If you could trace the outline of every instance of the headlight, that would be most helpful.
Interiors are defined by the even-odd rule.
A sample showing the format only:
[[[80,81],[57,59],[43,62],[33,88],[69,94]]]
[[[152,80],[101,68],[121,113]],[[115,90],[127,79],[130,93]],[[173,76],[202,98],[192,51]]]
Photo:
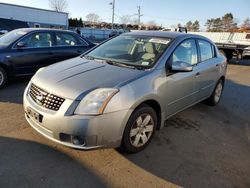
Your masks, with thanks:
[[[85,96],[81,101],[76,109],[74,113],[80,115],[97,115],[102,114],[106,106],[113,96],[119,91],[118,89],[108,88],[102,88],[94,90]]]

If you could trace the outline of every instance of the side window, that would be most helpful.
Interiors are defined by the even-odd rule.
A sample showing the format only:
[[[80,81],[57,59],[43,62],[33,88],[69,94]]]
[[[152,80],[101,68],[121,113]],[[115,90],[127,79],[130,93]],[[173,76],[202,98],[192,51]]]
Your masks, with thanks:
[[[56,38],[57,46],[73,46],[82,45],[86,45],[88,44],[84,41],[79,39],[75,36],[71,34],[67,33],[56,33]]]
[[[199,47],[200,49],[201,57],[201,61],[205,61],[214,57],[213,47],[209,42],[202,40],[198,40]]]
[[[34,48],[51,47],[52,45],[52,38],[50,33],[42,32],[40,33],[35,33],[28,36],[21,40],[22,41],[19,41],[24,43],[26,48]]]
[[[193,65],[197,64],[197,50],[195,40],[187,40],[183,42],[175,49],[175,50],[172,55],[172,63],[174,64],[175,62],[182,61],[187,63],[191,65]]]

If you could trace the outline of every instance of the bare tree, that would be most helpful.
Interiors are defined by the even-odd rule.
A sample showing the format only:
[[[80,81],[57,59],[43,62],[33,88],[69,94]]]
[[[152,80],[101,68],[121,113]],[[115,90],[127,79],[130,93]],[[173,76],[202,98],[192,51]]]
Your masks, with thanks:
[[[92,23],[96,23],[100,21],[100,16],[94,13],[90,13],[87,15],[86,16],[87,21],[91,22]]]
[[[49,0],[49,6],[54,10],[58,12],[65,12],[67,10],[68,6],[68,4],[66,0]]]
[[[147,22],[146,27],[147,25],[148,29],[155,29],[157,25],[157,24],[154,20],[150,20],[152,21]]]
[[[134,25],[138,25],[138,21],[139,23],[138,18],[134,18],[131,20],[131,24]],[[141,25],[143,24],[142,22]]]
[[[186,26],[186,27],[188,31],[192,31],[193,30],[193,26],[192,28],[193,24],[192,21],[188,21],[185,26]]]
[[[126,25],[131,23],[131,16],[129,15],[125,15],[121,17],[120,18],[120,23],[122,24],[126,24]]]
[[[241,29],[244,31],[250,31],[250,19],[248,18],[246,18],[241,26]]]
[[[196,32],[198,32],[200,29],[200,25],[198,20],[194,21],[194,23],[192,25],[192,30]]]
[[[229,31],[233,29],[237,28],[237,24],[234,19],[234,17],[232,13],[228,13],[224,15],[221,20],[222,22],[222,27],[223,31]]]
[[[214,21],[213,17],[212,19],[208,19],[206,23],[205,24],[207,33],[208,32],[209,32],[213,31]]]
[[[179,23],[177,25],[178,29],[180,27],[182,27],[182,25],[183,24]]]

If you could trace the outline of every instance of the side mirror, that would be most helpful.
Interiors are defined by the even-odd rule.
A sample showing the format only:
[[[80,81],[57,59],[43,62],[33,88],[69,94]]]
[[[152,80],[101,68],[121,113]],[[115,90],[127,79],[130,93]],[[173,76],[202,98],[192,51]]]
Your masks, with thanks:
[[[17,45],[18,48],[22,48],[26,46],[26,43],[22,42],[18,42]]]
[[[176,72],[189,72],[193,71],[193,66],[185,62],[181,61],[176,61],[178,62],[174,62],[174,63],[171,67],[171,71]]]

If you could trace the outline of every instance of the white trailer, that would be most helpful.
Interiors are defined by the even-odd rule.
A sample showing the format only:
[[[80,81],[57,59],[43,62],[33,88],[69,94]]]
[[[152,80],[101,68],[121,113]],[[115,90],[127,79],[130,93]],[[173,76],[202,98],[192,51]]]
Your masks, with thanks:
[[[245,56],[250,56],[250,33],[240,33],[222,32],[190,32],[188,33],[200,35],[208,38],[214,42],[219,49],[227,58],[229,60],[234,56],[232,55],[237,55],[237,58],[240,59]]]
[[[238,59],[242,59],[241,58],[246,56],[250,56],[250,33],[243,33],[223,32],[188,32],[188,33],[200,35],[208,38],[214,42],[222,54],[226,56],[229,61],[233,56],[234,55],[236,55]],[[176,28],[166,28],[161,31],[165,31],[180,32],[186,33],[188,28],[184,27],[178,27]]]

